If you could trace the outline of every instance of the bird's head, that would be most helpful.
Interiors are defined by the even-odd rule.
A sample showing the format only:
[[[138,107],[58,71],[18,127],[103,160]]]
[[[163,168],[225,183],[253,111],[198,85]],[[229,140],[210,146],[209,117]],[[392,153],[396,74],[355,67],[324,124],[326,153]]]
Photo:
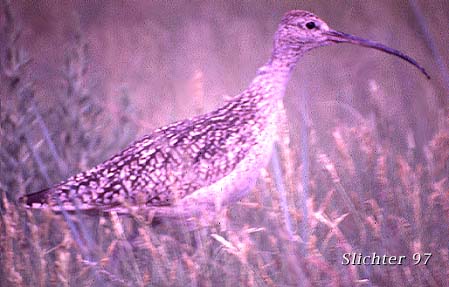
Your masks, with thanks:
[[[310,12],[299,10],[294,10],[285,14],[276,33],[275,44],[278,48],[292,48],[297,50],[306,51],[319,46],[327,45],[328,36],[324,33],[329,31],[328,25],[322,20]]]
[[[428,78],[430,78],[426,71],[412,58],[399,51],[376,42],[334,30],[330,28],[325,22],[315,15],[309,12],[300,10],[294,10],[285,14],[281,21],[275,36],[275,50],[279,55],[293,53],[301,54],[307,51],[318,47],[330,45],[336,43],[348,43],[375,49],[394,55],[410,63],[416,67]]]

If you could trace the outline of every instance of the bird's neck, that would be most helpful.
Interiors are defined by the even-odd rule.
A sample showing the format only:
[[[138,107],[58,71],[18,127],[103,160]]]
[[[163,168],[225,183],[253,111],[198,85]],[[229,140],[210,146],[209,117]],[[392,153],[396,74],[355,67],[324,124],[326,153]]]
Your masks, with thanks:
[[[257,75],[251,84],[249,89],[258,89],[262,95],[261,96],[267,100],[277,100],[282,99],[285,93],[285,89],[296,64],[302,53],[292,50],[287,51],[283,50],[275,49],[269,61],[257,71]]]

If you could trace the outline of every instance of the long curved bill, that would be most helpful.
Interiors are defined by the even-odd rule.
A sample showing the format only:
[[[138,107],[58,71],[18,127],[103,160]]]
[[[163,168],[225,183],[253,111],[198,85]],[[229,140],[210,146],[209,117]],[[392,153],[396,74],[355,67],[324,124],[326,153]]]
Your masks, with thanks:
[[[349,43],[376,49],[395,56],[399,57],[413,65],[417,68],[429,79],[431,78],[424,68],[417,63],[414,59],[395,49],[391,48],[379,43],[348,34],[334,30],[330,30],[325,33],[328,37],[328,40],[337,43]]]

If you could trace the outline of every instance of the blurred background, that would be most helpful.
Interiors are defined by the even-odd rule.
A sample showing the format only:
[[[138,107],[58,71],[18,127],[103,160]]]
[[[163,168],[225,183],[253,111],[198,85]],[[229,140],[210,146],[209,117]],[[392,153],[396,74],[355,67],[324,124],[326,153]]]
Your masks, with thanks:
[[[432,77],[429,81],[415,68],[396,57],[370,49],[343,44],[314,50],[301,59],[289,83],[284,101],[286,120],[282,127],[285,137],[281,140],[287,147],[280,150],[283,174],[298,181],[284,180],[291,195],[299,188],[310,193],[306,200],[324,200],[329,189],[319,190],[319,164],[314,168],[315,154],[326,155],[339,171],[346,189],[366,193],[360,201],[365,203],[379,194],[384,199],[376,180],[384,184],[379,173],[382,160],[386,161],[385,177],[394,183],[402,171],[412,174],[401,189],[392,183],[388,188],[399,193],[422,188],[447,188],[449,141],[448,137],[449,53],[449,7],[447,1],[410,1],[64,1],[2,1],[0,21],[0,50],[2,57],[1,100],[2,146],[0,150],[2,198],[14,202],[19,195],[44,188],[105,160],[139,137],[162,125],[209,111],[220,106],[226,98],[243,91],[255,75],[257,69],[270,58],[273,35],[283,14],[292,9],[310,10],[328,23],[331,28],[379,42],[403,52],[417,60]],[[399,217],[422,232],[437,235],[432,248],[448,256],[440,241],[448,232],[437,219],[448,224],[447,199],[429,215],[436,225],[416,226],[416,220],[431,203],[402,209]],[[402,277],[384,278],[380,271],[377,284],[382,285]],[[422,286],[437,284],[441,278],[436,275],[431,281],[421,281]],[[390,208],[399,208],[394,204],[404,200],[399,194]],[[297,218],[299,230],[304,214]],[[294,277],[282,284],[294,284]],[[316,239],[326,236],[318,231]],[[7,210],[4,200],[2,210]]]

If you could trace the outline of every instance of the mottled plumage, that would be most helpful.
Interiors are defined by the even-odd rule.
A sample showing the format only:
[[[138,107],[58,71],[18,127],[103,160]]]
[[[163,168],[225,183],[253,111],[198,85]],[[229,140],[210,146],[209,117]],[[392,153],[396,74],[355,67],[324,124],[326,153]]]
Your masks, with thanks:
[[[65,209],[70,210],[115,210],[126,213],[130,208],[144,208],[151,209],[162,215],[171,216],[190,215],[219,208],[224,204],[237,200],[246,194],[254,184],[260,169],[266,165],[271,155],[271,150],[276,137],[276,126],[279,101],[283,98],[286,85],[292,71],[299,57],[310,49],[335,43],[346,42],[378,49],[400,57],[416,66],[427,76],[426,72],[412,59],[400,52],[376,43],[332,30],[319,18],[308,12],[296,10],[288,13],[284,16],[275,35],[274,50],[268,63],[259,69],[255,78],[246,90],[230,100],[223,106],[209,113],[174,123],[156,130],[103,163],[87,171],[80,173],[53,187],[27,196],[24,201],[27,206],[37,208],[51,207],[55,210]]]

